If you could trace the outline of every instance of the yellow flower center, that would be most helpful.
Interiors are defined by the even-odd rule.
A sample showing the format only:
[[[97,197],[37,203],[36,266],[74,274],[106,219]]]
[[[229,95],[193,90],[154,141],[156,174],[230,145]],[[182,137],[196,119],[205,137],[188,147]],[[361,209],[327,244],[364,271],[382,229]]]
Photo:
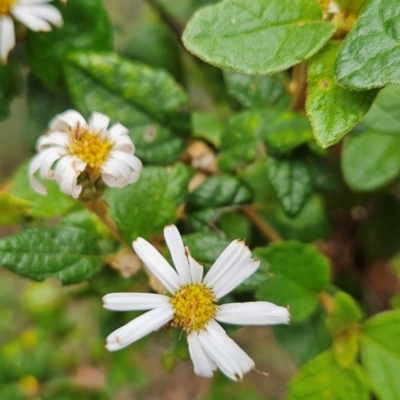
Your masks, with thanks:
[[[15,2],[17,0],[0,0],[0,15],[9,15],[12,6]]]
[[[177,291],[171,299],[171,303],[174,309],[173,324],[184,329],[188,334],[192,331],[199,331],[204,329],[210,319],[214,318],[217,309],[215,296],[212,293],[204,284],[191,284],[182,287]]]
[[[71,155],[75,155],[79,157],[82,161],[86,162],[88,167],[92,169],[99,169],[107,159],[109,155],[112,145],[108,140],[103,140],[99,137],[91,133],[87,132],[82,135],[75,135],[79,138],[74,139],[72,144],[69,147],[69,152]]]

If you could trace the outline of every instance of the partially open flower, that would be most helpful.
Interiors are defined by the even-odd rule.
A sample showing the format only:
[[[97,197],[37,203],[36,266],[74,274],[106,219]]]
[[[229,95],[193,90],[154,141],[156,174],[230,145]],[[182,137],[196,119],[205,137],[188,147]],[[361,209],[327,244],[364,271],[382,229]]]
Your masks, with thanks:
[[[61,14],[57,8],[48,4],[51,0],[0,0],[0,57],[3,62],[7,61],[8,54],[15,45],[14,18],[31,30],[36,31],[50,31],[51,27],[50,23],[58,27],[62,26],[63,22]]]
[[[39,138],[37,145],[38,153],[30,163],[29,172],[31,184],[35,191],[42,194],[48,194],[43,184],[34,177],[35,172],[39,170],[42,178],[56,180],[63,192],[77,199],[82,191],[83,177],[91,182],[96,183],[101,179],[106,185],[113,187],[123,187],[138,180],[143,163],[134,154],[135,148],[128,134],[127,128],[118,123],[108,128],[110,118],[98,112],[93,113],[88,125],[80,113],[72,109],[56,116],[50,123],[48,132]]]
[[[136,239],[133,243],[134,250],[151,271],[171,294],[171,296],[147,293],[114,293],[104,296],[104,307],[111,310],[121,311],[138,310],[150,310],[107,336],[107,349],[113,351],[121,349],[138,340],[153,331],[167,325],[174,326],[185,331],[187,335],[189,350],[196,374],[206,377],[212,377],[213,371],[218,368],[231,379],[240,381],[247,372],[254,367],[254,362],[226,333],[217,321],[230,324],[255,325],[288,324],[290,319],[288,309],[263,301],[217,305],[217,301],[235,288],[258,269],[260,262],[251,258],[251,253],[241,240],[235,240],[226,248],[203,278],[203,267],[192,258],[188,249],[184,247],[181,237],[176,227],[172,225],[166,227],[164,231],[165,238],[175,265],[176,272],[152,245],[142,238]]]

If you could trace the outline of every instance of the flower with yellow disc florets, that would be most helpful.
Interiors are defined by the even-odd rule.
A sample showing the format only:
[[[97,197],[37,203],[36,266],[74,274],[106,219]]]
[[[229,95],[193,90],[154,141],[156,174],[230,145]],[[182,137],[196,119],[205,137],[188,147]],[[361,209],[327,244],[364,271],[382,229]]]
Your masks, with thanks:
[[[57,8],[48,4],[50,0],[0,0],[0,55],[1,61],[5,63],[7,60],[8,54],[15,45],[14,18],[31,30],[36,31],[51,31],[51,24],[58,27],[62,26],[63,22],[61,14]]]
[[[136,182],[141,172],[142,163],[134,154],[135,148],[128,134],[128,130],[122,125],[118,123],[108,128],[110,120],[107,116],[94,111],[88,125],[80,113],[73,110],[69,110],[57,116],[50,122],[49,131],[38,139],[38,153],[31,161],[29,171],[31,185],[38,193],[45,194],[48,192],[42,183],[35,178],[34,174],[39,171],[42,178],[56,180],[63,192],[75,198],[80,197],[83,187],[96,185],[100,182],[112,187],[123,187],[128,184]]]
[[[113,351],[121,349],[138,340],[153,331],[166,325],[178,327],[186,331],[190,355],[194,365],[195,374],[210,378],[217,367],[231,379],[240,381],[245,373],[254,367],[254,362],[226,333],[217,321],[233,324],[254,325],[287,324],[291,318],[287,309],[265,301],[216,305],[217,301],[235,288],[258,269],[260,262],[251,258],[251,253],[241,240],[235,240],[226,248],[203,278],[203,267],[192,258],[188,249],[184,247],[181,237],[176,227],[172,225],[164,228],[164,234],[176,271],[169,264],[153,246],[141,237],[133,242],[134,250],[156,277],[171,294],[171,296],[147,293],[114,293],[104,296],[104,307],[110,310],[122,311],[135,310],[150,310],[110,334],[107,338],[107,349]]]

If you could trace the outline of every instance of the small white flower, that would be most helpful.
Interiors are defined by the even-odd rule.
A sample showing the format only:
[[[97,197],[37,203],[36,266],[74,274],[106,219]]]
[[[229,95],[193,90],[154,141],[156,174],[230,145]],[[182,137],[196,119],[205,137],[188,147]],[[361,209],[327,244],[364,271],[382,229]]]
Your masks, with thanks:
[[[123,187],[138,180],[143,163],[134,154],[135,148],[128,134],[127,128],[118,123],[108,128],[110,120],[107,116],[97,112],[93,112],[88,125],[80,113],[74,110],[69,110],[56,116],[49,124],[49,131],[39,138],[37,145],[38,153],[30,162],[29,173],[31,184],[35,191],[42,194],[47,194],[47,189],[33,176],[38,169],[42,178],[56,180],[63,192],[75,198],[79,196],[82,190],[82,186],[76,181],[82,172],[86,172],[92,182],[94,182],[101,177],[105,184],[112,187]]]
[[[172,225],[164,228],[164,235],[174,263],[176,272],[153,246],[141,237],[133,242],[134,250],[152,272],[172,295],[171,297],[159,294],[143,293],[114,293],[106,295],[103,299],[105,308],[118,311],[141,310],[150,310],[107,336],[107,349],[113,351],[121,349],[169,323],[186,331],[190,354],[196,374],[210,378],[218,367],[230,379],[240,381],[245,373],[254,367],[254,362],[226,333],[217,321],[231,324],[248,325],[264,325],[289,323],[290,315],[286,308],[263,301],[217,305],[216,301],[234,289],[259,268],[259,260],[252,259],[250,250],[239,240],[233,241],[221,254],[203,279],[203,267],[192,258],[188,249],[184,247],[181,237],[176,227]]]
[[[328,6],[328,8],[327,12],[330,14],[336,14],[340,12],[340,9],[338,4],[333,0],[331,0]]]
[[[61,14],[57,8],[48,4],[51,0],[0,0],[0,57],[3,62],[7,61],[8,54],[15,45],[14,19],[16,19],[28,28],[34,31],[50,31],[51,27],[50,23],[58,27],[62,26],[63,22]]]

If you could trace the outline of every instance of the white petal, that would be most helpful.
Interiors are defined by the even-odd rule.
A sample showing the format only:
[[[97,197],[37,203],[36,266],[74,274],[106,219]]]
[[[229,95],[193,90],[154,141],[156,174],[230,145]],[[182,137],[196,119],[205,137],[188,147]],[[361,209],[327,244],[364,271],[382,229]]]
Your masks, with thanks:
[[[188,247],[185,247],[185,249],[188,259],[191,277],[192,282],[195,283],[201,283],[203,276],[203,270],[204,270],[203,266],[198,263],[191,255]]]
[[[204,351],[198,339],[198,333],[194,332],[190,334],[187,337],[190,356],[194,365],[194,372],[198,375],[205,377],[213,377],[213,371],[218,367],[215,363]]]
[[[19,0],[19,4],[25,5],[36,4],[52,2],[54,0]]]
[[[249,249],[245,245],[243,241],[239,240],[235,240],[228,245],[228,246],[221,254],[216,261],[212,266],[206,275],[203,281],[209,288],[213,287],[216,282],[228,272],[233,267],[238,264],[251,257],[251,253]]]
[[[290,320],[290,315],[288,309],[269,302],[258,301],[256,302],[236,303],[224,304],[219,306],[219,310],[215,318],[221,322],[232,324],[245,325],[265,325],[288,324]]]
[[[179,276],[175,271],[158,251],[148,242],[142,238],[137,238],[133,243],[133,247],[136,253],[161,283],[170,293],[174,294],[177,289],[183,284]]]
[[[126,135],[124,135],[119,137],[114,142],[113,148],[114,150],[118,150],[128,154],[134,154],[135,150],[135,147],[130,137]]]
[[[102,173],[113,176],[118,179],[119,174],[115,173],[115,171],[119,170],[123,164],[127,167],[129,167],[129,173],[123,174],[128,183],[135,183],[139,178],[142,167],[141,161],[135,156],[124,152],[112,150],[114,151],[111,151],[108,159],[103,165],[101,169]]]
[[[107,337],[107,343],[106,347],[109,351],[113,351],[121,349],[149,334],[149,333],[162,327],[172,319],[174,311],[171,305],[165,305],[147,312],[131,321],[127,324],[113,332]]]
[[[58,130],[65,131],[69,128],[74,128],[78,126],[78,125],[82,127],[87,127],[86,121],[81,114],[74,110],[69,110],[57,115],[50,121],[49,126],[50,130]]]
[[[71,156],[67,155],[60,159],[56,167],[55,172],[55,178],[57,182],[60,186],[61,191],[75,198],[79,197],[82,190],[82,186],[77,184],[77,179],[79,175],[86,167],[86,163],[81,160],[75,156]]]
[[[128,185],[128,181],[122,176],[119,175],[119,176],[103,173],[102,175],[102,179],[105,184],[110,187],[113,187],[122,188]]]
[[[108,131],[108,138],[113,141],[116,142],[120,137],[127,136],[129,132],[127,128],[121,124],[119,123],[115,123],[117,124],[113,124]]]
[[[107,129],[110,121],[110,119],[108,116],[98,112],[93,112],[90,119],[89,124],[89,129],[92,131],[97,132],[101,132]]]
[[[49,150],[39,153],[34,156],[30,162],[28,170],[29,175],[30,183],[33,189],[37,192],[43,195],[47,195],[47,190],[45,186],[34,177],[35,172],[39,170],[42,165],[44,161],[52,151],[54,149],[49,149]]]
[[[331,14],[339,13],[340,11],[340,9],[338,5],[335,1],[331,0],[328,7],[328,13],[333,13]]]
[[[43,32],[51,31],[51,26],[48,22],[43,19],[31,14],[30,9],[32,6],[15,5],[12,9],[12,15],[23,24],[30,29],[34,31],[45,31]]]
[[[164,234],[165,240],[169,249],[173,262],[183,284],[186,285],[191,283],[191,278],[188,260],[185,251],[183,242],[180,234],[177,228],[173,225],[169,225],[164,228]]]
[[[129,178],[131,173],[131,169],[130,168],[127,164],[120,160],[113,158],[108,158],[106,162],[101,166],[101,169],[102,173],[113,176],[117,179],[122,176],[127,182]]]
[[[67,147],[70,143],[69,137],[67,133],[58,131],[51,132],[51,130],[49,133],[42,136],[38,139],[37,146],[38,151],[42,151],[49,147],[58,146],[63,147]]]
[[[260,262],[259,260],[250,259],[242,262],[242,260],[235,265],[223,276],[216,282],[212,290],[217,299],[221,298],[231,291],[239,285],[246,279],[250,276],[259,268]]]
[[[15,39],[14,24],[12,19],[8,16],[0,16],[0,57],[2,62],[6,64],[8,55],[11,49],[13,49],[15,45]]]
[[[60,11],[55,7],[51,5],[45,4],[41,4],[39,5],[31,5],[24,7],[25,11],[31,15],[36,17],[47,21],[58,27],[62,27],[63,23],[62,17]]]
[[[205,331],[199,332],[198,339],[203,349],[207,354],[217,365],[222,372],[232,380],[240,380],[243,378],[243,374],[248,372],[254,365],[254,363],[248,355],[231,339],[227,336],[225,332],[215,321],[211,320],[208,325]]]
[[[144,310],[148,310],[170,304],[170,298],[166,296],[157,294],[149,293],[112,293],[104,296],[102,301],[104,302],[103,307],[109,310],[122,311]]]
[[[51,169],[56,160],[57,160],[66,154],[66,149],[57,147],[59,148],[54,148],[48,149],[51,151],[45,152],[49,155],[43,160],[40,170],[41,177],[45,179],[54,179],[54,173]]]

